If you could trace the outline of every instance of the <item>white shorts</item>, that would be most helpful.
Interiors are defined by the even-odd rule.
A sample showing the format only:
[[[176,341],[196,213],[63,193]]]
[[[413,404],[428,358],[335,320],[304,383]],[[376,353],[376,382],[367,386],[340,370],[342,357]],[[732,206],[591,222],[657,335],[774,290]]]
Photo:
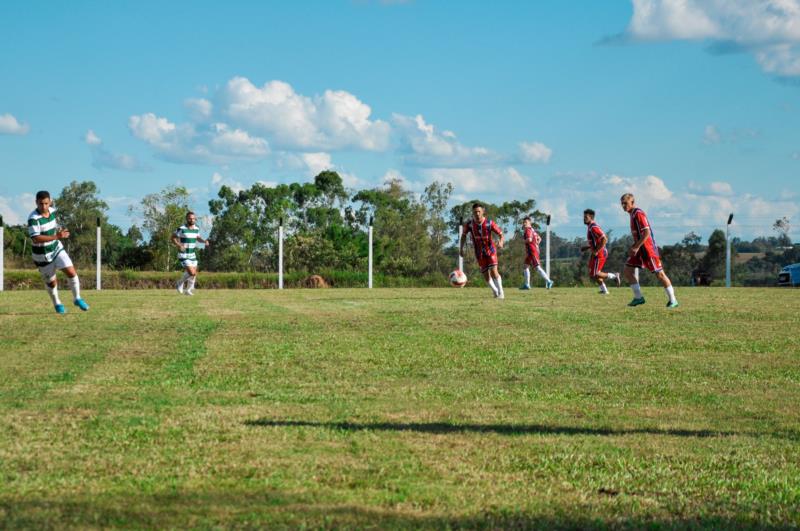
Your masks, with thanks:
[[[180,263],[183,268],[191,267],[195,267],[196,268],[198,264],[198,261],[196,260],[184,259],[186,260],[180,260]]]
[[[44,281],[48,283],[56,279],[56,271],[73,266],[73,263],[67,253],[68,252],[62,250],[56,257],[55,260],[46,266],[38,267],[38,269]]]

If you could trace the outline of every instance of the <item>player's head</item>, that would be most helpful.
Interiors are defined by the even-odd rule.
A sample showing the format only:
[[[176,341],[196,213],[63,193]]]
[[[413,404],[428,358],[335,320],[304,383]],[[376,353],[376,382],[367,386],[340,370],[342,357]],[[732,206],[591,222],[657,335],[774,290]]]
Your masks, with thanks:
[[[621,196],[620,200],[622,208],[626,212],[630,212],[634,207],[635,199],[633,194],[629,193],[626,193]]]
[[[193,211],[189,211],[186,215],[186,221],[188,226],[192,226],[195,225],[197,219],[195,214]]]
[[[479,221],[483,220],[485,211],[484,206],[480,203],[477,202],[472,205],[472,213],[474,221]]]
[[[530,216],[525,216],[527,217],[523,218],[522,223],[523,227],[527,228],[532,226],[532,220]]]
[[[36,200],[37,210],[42,213],[48,210],[52,203],[51,197],[49,192],[44,190],[36,192]]]
[[[583,220],[584,224],[589,224],[593,222],[595,218],[595,211],[592,209],[588,209],[588,208],[584,210],[583,215]]]

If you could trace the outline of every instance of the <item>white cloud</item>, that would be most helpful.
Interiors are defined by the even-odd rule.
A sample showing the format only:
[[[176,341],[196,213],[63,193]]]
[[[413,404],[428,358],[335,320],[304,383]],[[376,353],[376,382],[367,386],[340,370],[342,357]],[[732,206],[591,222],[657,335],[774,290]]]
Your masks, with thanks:
[[[426,184],[435,181],[452,183],[460,193],[482,193],[486,194],[509,193],[531,193],[531,182],[529,178],[521,174],[514,167],[504,167],[502,168],[429,168],[423,169],[419,172]]]
[[[633,14],[627,30],[627,35],[636,40],[710,40],[714,42],[718,51],[751,51],[764,71],[781,76],[800,76],[800,0],[633,0]]]
[[[155,149],[159,157],[172,162],[221,164],[232,160],[259,159],[266,157],[270,152],[268,144],[265,139],[253,137],[244,130],[232,128],[225,123],[213,123],[208,126],[196,127],[192,124],[175,124],[164,118],[151,113],[130,117],[128,126],[132,134]]]
[[[349,92],[327,90],[320,96],[309,97],[296,93],[289,83],[275,80],[258,87],[245,77],[235,77],[229,81],[217,95],[219,115],[239,126],[266,136],[274,144],[286,148],[311,151],[353,148],[371,151],[383,151],[389,146],[390,125],[380,120],[370,120],[371,108]]]
[[[703,141],[706,144],[718,144],[721,140],[721,136],[716,126],[710,124],[705,126]]]
[[[467,147],[459,143],[451,131],[437,132],[435,126],[427,123],[421,114],[413,117],[398,114],[394,114],[393,119],[401,145],[401,150],[405,151],[404,162],[414,165],[432,167],[469,167],[477,165],[493,164],[498,162],[502,159],[495,153],[485,147]]]
[[[190,98],[184,101],[184,105],[189,115],[190,120],[195,123],[202,123],[207,121],[212,117],[213,106],[211,102],[202,98]]]
[[[36,207],[34,194],[28,193],[24,193],[11,197],[0,196],[0,216],[2,216],[4,224],[9,225],[19,225],[27,223],[27,218],[31,211]]]
[[[727,182],[723,182],[715,181],[710,184],[710,189],[713,194],[726,196],[729,195],[733,195],[733,190],[731,185]]]
[[[242,183],[233,179],[224,176],[218,172],[214,172],[211,178],[212,189],[217,189],[217,190],[223,186],[229,187],[233,192],[238,194],[241,190],[242,191],[248,188]]]
[[[17,118],[9,113],[0,115],[0,134],[15,135],[26,135],[29,131],[31,127],[27,124],[18,122]]]
[[[552,149],[540,142],[523,142],[519,144],[520,152],[520,157],[523,162],[528,163],[548,163],[552,154]]]
[[[149,171],[151,168],[139,162],[137,158],[131,155],[120,153],[114,153],[110,151],[103,145],[103,141],[93,130],[89,129],[84,137],[85,143],[89,146],[92,157],[92,166],[98,169],[109,169],[129,171]]]

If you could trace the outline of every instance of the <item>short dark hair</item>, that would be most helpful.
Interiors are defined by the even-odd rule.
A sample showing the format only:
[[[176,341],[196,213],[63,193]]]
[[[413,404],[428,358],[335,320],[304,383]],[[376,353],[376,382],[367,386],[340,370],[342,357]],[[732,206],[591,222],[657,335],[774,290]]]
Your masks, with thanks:
[[[532,223],[532,218],[529,216],[527,216],[523,218],[523,221],[531,221]]]
[[[484,207],[481,203],[477,202],[476,202],[472,204],[472,209],[479,208],[477,207],[484,209]]]
[[[584,214],[589,216],[594,219],[596,213],[595,212],[593,209],[588,208],[584,210]]]
[[[44,190],[43,190],[36,192],[36,201],[39,201],[43,199],[48,199],[51,197],[49,192]]]
[[[189,217],[187,216],[194,215],[196,216],[195,212],[191,211],[188,211],[186,214],[187,219]]]

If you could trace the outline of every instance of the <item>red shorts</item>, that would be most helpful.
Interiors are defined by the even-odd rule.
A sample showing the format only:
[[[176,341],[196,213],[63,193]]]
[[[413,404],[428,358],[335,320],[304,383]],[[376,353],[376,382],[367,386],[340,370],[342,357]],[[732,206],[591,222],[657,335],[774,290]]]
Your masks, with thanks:
[[[482,273],[484,273],[492,267],[496,267],[498,263],[497,254],[489,254],[481,257],[477,257],[477,260]]]
[[[663,270],[663,267],[659,255],[646,247],[647,246],[642,246],[634,256],[627,258],[626,266],[637,268],[645,268],[652,272],[657,273]]]
[[[526,256],[525,260],[525,264],[534,268],[539,267],[540,263],[540,256],[538,251],[532,251],[529,249]]]
[[[593,255],[589,257],[588,267],[589,277],[596,277],[602,270],[607,258],[607,253],[603,252],[596,256]]]

